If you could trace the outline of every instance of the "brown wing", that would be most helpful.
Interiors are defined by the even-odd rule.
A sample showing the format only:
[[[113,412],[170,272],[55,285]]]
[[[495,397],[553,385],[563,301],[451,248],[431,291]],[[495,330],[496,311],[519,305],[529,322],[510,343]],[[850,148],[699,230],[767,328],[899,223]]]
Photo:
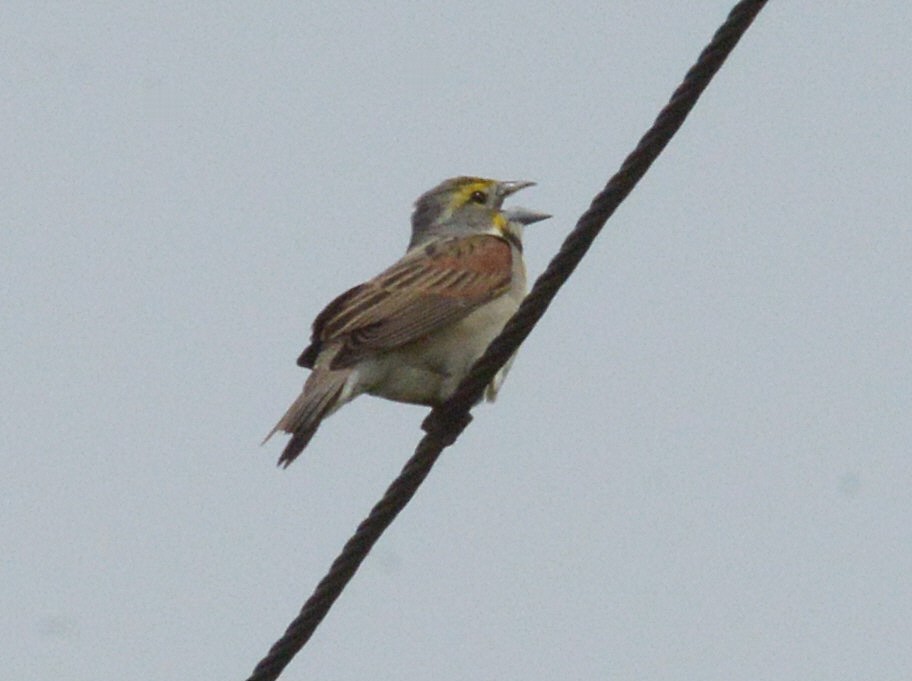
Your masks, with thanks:
[[[351,289],[331,302],[314,321],[311,343],[298,360],[299,365],[312,368],[318,354],[326,343],[342,339],[345,344],[332,361],[332,368],[348,367],[369,351],[396,347],[411,342],[460,319],[481,305],[502,295],[510,288],[512,277],[512,251],[508,242],[493,235],[477,235],[440,241],[412,251],[390,268],[371,280]]]

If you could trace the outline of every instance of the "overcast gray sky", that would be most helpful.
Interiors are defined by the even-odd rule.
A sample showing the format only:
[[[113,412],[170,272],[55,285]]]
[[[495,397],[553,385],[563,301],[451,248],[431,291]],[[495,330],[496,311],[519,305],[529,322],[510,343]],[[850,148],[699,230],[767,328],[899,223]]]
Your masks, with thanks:
[[[0,659],[8,679],[244,679],[296,612],[354,528],[412,452],[426,410],[363,397],[326,422],[304,455],[286,471],[274,467],[283,442],[258,443],[298,392],[307,372],[294,366],[314,316],[331,297],[390,264],[405,249],[412,200],[445,177],[466,173],[539,182],[514,202],[555,215],[526,232],[530,274],[538,274],[584,208],[636,142],[730,8],[731,1],[661,2],[347,3],[3,3],[0,13],[2,163],[0,167],[1,394]],[[829,2],[770,2],[659,161],[621,209],[524,347],[496,405],[486,405],[383,539],[284,679],[520,679],[890,681],[912,678],[912,274],[912,86],[912,5],[905,1]]]

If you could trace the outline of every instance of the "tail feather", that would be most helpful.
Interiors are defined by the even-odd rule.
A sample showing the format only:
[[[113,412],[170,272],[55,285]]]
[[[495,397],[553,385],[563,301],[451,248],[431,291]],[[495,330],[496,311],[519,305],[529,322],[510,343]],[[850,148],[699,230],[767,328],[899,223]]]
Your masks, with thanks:
[[[319,369],[312,372],[306,381],[302,392],[264,440],[264,444],[274,433],[281,431],[293,434],[278,461],[278,465],[286,467],[303,451],[317,430],[322,420],[348,400],[340,401],[350,370],[328,371]]]

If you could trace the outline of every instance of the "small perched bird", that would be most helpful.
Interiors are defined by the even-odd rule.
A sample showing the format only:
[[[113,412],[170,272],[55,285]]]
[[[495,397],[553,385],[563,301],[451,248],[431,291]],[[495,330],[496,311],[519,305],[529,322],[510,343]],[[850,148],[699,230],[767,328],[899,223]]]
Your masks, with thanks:
[[[298,365],[312,370],[300,394],[263,442],[280,430],[292,435],[279,460],[279,465],[287,466],[305,449],[323,419],[362,393],[406,403],[434,406],[448,398],[517,308],[526,292],[526,277],[522,254],[522,227],[551,217],[521,208],[502,209],[503,199],[535,183],[526,181],[501,181],[472,177],[450,178],[422,195],[414,205],[411,240],[405,255],[396,263],[367,282],[350,289],[329,303],[313,322],[311,342],[297,360]],[[485,393],[493,401],[510,363],[497,374]]]

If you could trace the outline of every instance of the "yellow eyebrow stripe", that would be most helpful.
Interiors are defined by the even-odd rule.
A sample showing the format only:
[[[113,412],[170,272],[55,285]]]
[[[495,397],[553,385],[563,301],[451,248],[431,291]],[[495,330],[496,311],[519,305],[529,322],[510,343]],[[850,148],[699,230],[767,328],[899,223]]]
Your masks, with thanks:
[[[494,181],[485,179],[478,179],[477,181],[469,182],[463,185],[455,192],[449,208],[452,210],[469,202],[471,196],[475,191],[489,192],[495,183]]]

